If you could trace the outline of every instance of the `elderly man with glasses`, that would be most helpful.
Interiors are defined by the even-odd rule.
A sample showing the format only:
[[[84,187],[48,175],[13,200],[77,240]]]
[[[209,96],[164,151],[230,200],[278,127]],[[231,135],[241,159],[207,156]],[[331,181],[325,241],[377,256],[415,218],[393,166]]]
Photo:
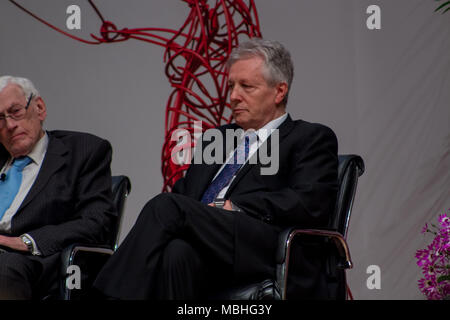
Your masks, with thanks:
[[[0,299],[24,299],[39,298],[56,289],[60,252],[66,246],[74,242],[95,243],[103,241],[115,218],[116,214],[111,201],[111,173],[110,166],[112,150],[109,142],[90,134],[65,131],[44,131],[43,126],[46,115],[46,104],[30,80],[23,78],[8,76],[2,76],[0,83]]]

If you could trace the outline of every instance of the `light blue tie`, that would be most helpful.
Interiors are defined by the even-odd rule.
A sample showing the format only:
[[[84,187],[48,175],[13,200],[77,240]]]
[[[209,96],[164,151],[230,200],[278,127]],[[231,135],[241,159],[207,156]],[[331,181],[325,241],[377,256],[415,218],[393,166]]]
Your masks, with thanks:
[[[11,167],[6,174],[6,178],[5,181],[0,181],[0,221],[7,210],[8,210],[16,196],[20,188],[22,181],[22,171],[31,161],[30,157],[21,157],[15,159]]]

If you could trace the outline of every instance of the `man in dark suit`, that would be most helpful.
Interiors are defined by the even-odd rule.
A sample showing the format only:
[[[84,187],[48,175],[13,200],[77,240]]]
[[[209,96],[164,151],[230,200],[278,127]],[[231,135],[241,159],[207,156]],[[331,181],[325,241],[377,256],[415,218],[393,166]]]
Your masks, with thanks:
[[[93,243],[103,242],[116,216],[111,199],[111,177],[110,166],[112,150],[109,142],[89,134],[64,131],[44,131],[42,126],[46,116],[46,105],[30,80],[24,78],[5,76],[0,78],[0,233],[0,299],[22,299],[39,298],[54,289],[59,270],[60,255],[61,249],[74,242]],[[26,161],[20,171],[20,178],[13,193],[14,170],[21,161]]]
[[[236,282],[243,283],[275,276],[275,256],[278,234],[285,226],[319,227],[326,226],[335,205],[337,189],[337,142],[334,133],[323,125],[309,123],[301,120],[293,121],[286,112],[287,97],[293,76],[293,65],[288,51],[277,42],[253,38],[233,51],[228,63],[230,92],[230,101],[235,123],[215,129],[226,139],[228,130],[243,129],[249,138],[247,145],[242,141],[234,151],[224,155],[223,162],[212,164],[208,161],[191,164],[184,177],[176,183],[171,193],[160,194],[146,204],[132,229],[115,254],[111,257],[95,282],[95,287],[108,296],[126,299],[191,299],[207,297],[211,290]],[[260,151],[264,145],[272,152],[272,159],[280,162],[275,174],[264,174]],[[231,159],[242,149],[248,159],[243,166],[235,166]],[[214,141],[201,141],[202,148],[197,148],[196,152],[205,152]],[[278,130],[278,135],[272,135],[264,141],[264,131]],[[308,283],[304,285],[312,290],[314,283]]]

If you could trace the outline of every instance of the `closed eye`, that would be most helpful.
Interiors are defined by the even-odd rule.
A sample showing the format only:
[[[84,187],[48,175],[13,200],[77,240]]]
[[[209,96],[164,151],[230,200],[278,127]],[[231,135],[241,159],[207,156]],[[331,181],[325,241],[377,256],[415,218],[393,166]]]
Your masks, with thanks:
[[[14,116],[15,115],[19,114],[22,111],[23,107],[19,106],[12,106],[14,107],[10,108],[9,112],[8,112],[9,114]]]
[[[254,89],[255,87],[252,85],[247,84],[243,83],[245,84],[241,84],[242,88],[246,91],[249,91]]]

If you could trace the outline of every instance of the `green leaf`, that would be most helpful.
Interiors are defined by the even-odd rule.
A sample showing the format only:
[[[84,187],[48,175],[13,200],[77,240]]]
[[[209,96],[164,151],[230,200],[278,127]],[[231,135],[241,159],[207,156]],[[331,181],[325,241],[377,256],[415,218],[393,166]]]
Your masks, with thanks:
[[[441,276],[437,278],[437,282],[439,283],[443,281],[450,280],[450,275],[443,275],[445,276]]]
[[[436,9],[435,10],[436,13],[438,11],[447,5],[449,5],[450,3],[450,1],[448,1],[446,2],[441,5]],[[447,7],[447,9],[446,12],[448,9]]]

